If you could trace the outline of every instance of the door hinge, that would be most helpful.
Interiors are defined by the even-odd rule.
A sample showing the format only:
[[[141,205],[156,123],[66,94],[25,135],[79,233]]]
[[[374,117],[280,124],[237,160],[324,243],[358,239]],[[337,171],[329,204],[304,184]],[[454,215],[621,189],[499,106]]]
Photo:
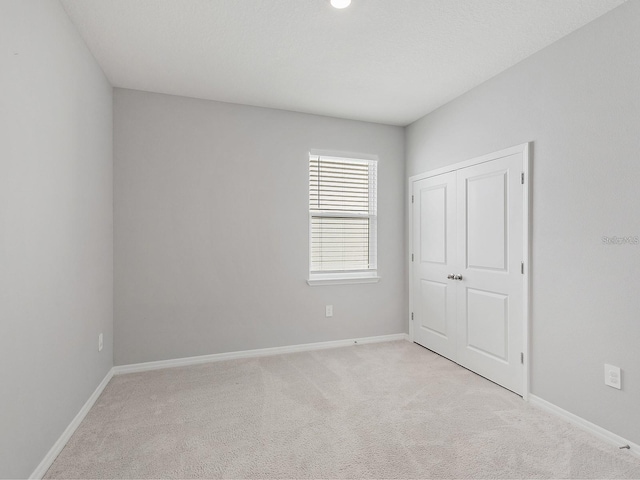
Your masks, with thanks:
[[[523,172],[521,172],[521,185],[522,183],[524,186],[525,181],[524,183],[525,177],[525,173]]]
[[[414,203],[414,195],[412,195],[411,198],[411,202]]]
[[[520,355],[521,364],[524,364],[524,354],[522,351]]]
[[[412,311],[411,316],[411,320],[414,320],[414,314]]]
[[[524,262],[521,262],[521,274],[524,274]]]
[[[414,259],[414,255],[412,252],[411,256],[411,260],[413,263]]]

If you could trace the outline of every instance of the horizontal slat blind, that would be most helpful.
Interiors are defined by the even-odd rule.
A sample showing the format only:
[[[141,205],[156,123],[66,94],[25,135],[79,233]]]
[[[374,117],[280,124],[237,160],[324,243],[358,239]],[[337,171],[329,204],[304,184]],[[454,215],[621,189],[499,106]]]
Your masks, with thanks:
[[[311,219],[311,271],[319,272],[363,270],[375,268],[375,256],[372,252],[372,234],[375,234],[375,210],[376,164],[372,161],[327,158],[310,156],[309,197]]]
[[[365,163],[348,163],[326,160],[319,157],[310,160],[310,206],[311,210],[344,212],[369,214],[369,165]]]
[[[369,268],[369,218],[333,217],[318,217],[312,216],[311,237],[311,253],[312,271],[331,271],[364,270]]]

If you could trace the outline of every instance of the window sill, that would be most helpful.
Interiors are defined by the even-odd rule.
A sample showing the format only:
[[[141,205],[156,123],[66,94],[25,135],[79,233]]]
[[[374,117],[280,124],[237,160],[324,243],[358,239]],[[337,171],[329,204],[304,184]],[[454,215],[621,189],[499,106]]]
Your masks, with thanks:
[[[365,274],[311,274],[307,282],[309,286],[332,285],[363,284],[376,283],[380,281],[380,277],[375,273],[369,273]]]

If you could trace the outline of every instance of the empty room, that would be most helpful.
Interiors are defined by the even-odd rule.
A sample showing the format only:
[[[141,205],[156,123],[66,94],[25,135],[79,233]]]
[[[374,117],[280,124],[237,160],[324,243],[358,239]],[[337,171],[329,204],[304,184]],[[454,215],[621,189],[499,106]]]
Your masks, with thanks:
[[[640,478],[640,0],[0,0],[0,478]]]

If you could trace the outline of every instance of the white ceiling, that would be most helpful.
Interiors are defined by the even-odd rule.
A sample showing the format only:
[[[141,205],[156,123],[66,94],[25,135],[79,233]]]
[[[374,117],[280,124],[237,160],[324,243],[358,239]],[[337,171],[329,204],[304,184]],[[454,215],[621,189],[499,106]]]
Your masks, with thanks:
[[[353,0],[351,7],[340,11],[331,7],[328,0],[60,0],[114,87],[127,88],[398,125],[408,124],[619,5],[626,0]]]

